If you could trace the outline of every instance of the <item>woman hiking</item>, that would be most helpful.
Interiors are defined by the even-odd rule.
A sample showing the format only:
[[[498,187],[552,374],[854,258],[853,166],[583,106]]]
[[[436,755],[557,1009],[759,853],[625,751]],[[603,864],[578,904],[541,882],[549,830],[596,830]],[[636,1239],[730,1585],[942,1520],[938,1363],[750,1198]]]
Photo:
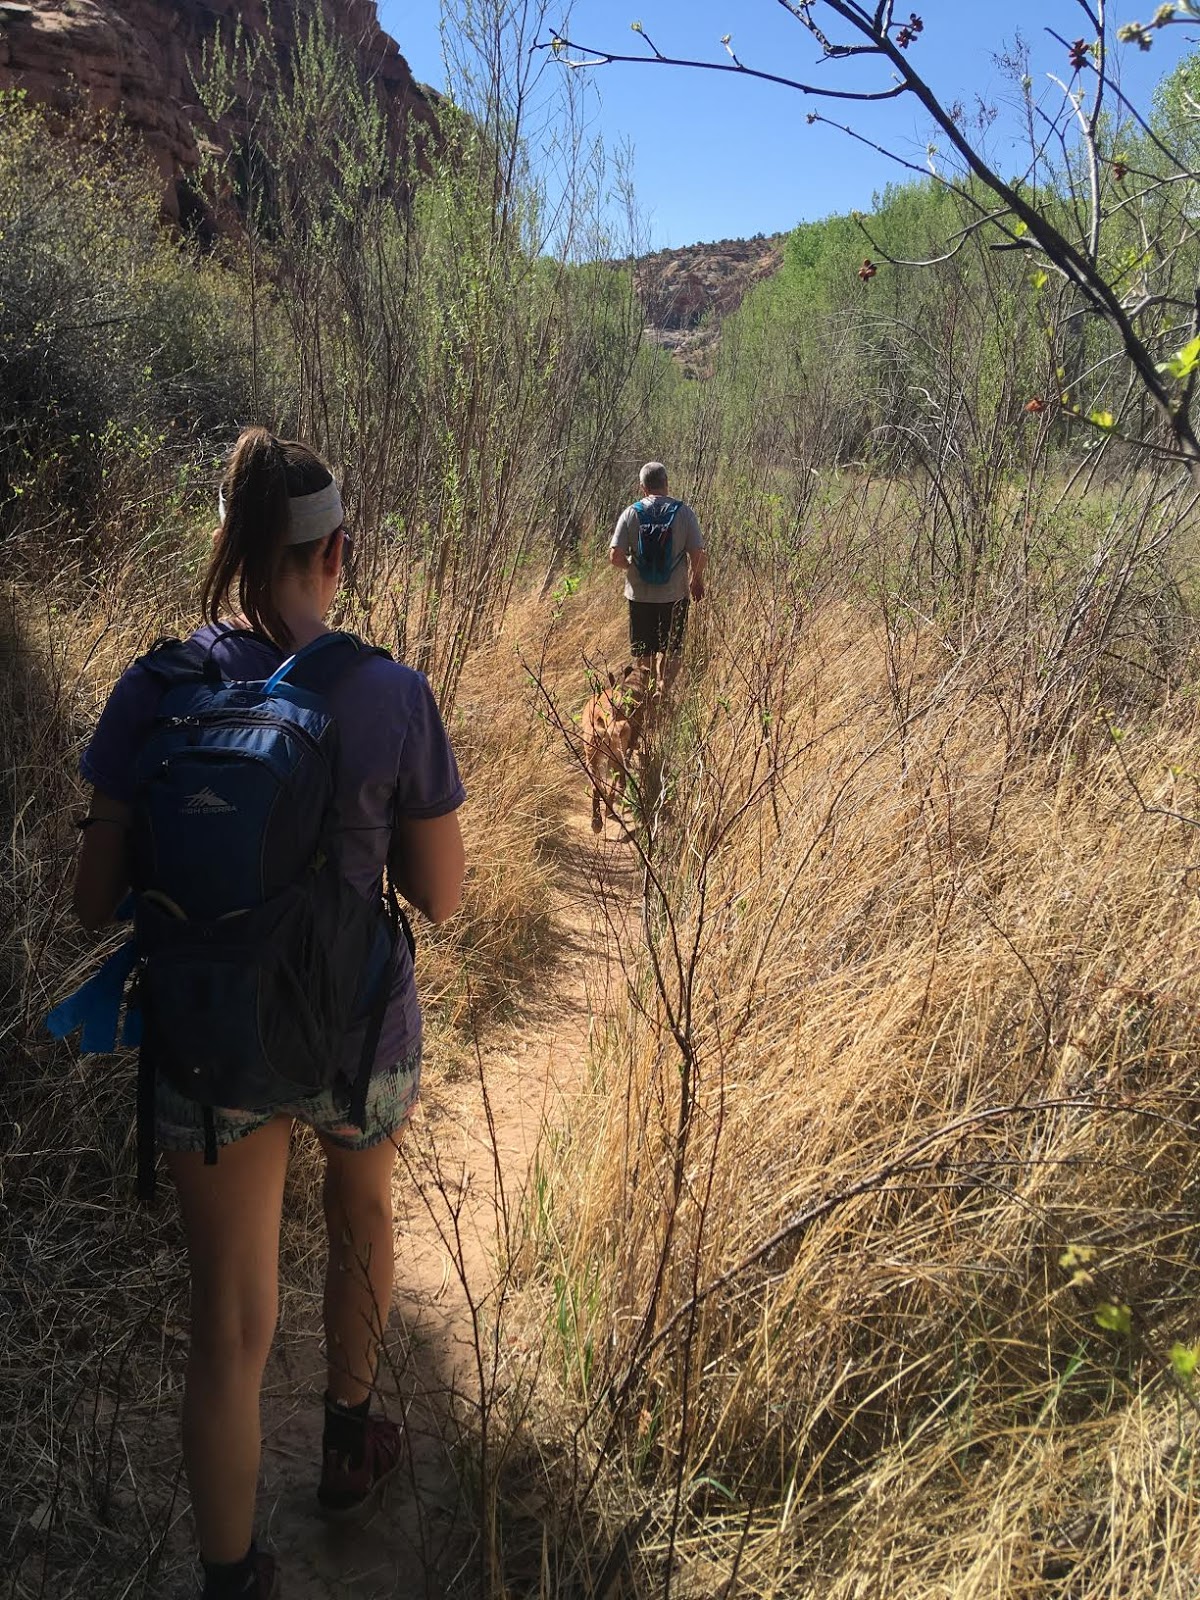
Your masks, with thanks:
[[[275,1104],[215,1108],[179,1091],[180,1071],[160,1063],[152,1081],[154,1131],[180,1199],[190,1270],[191,1324],[182,1422],[183,1448],[204,1577],[203,1600],[266,1600],[281,1593],[275,1558],[254,1542],[254,1510],[260,1458],[260,1386],[277,1319],[280,1220],[292,1123],[313,1128],[325,1158],[323,1198],[329,1245],[324,1301],[327,1371],[318,1503],[329,1516],[354,1515],[401,1463],[400,1429],[368,1410],[393,1283],[392,1181],[398,1138],[415,1103],[420,1069],[421,1026],[409,946],[385,939],[368,1021],[361,1006],[328,1061],[329,1087]],[[383,878],[435,924],[453,915],[460,902],[465,859],[456,811],[466,798],[441,719],[425,677],[326,627],[349,542],[338,490],[329,469],[308,447],[251,427],[238,438],[222,482],[221,519],[201,594],[202,625],[178,651],[201,665],[209,690],[250,706],[245,690],[294,676],[292,715],[320,731],[322,705],[334,727],[336,761],[311,762],[311,733],[269,747],[309,753],[311,774],[325,771],[332,798],[332,863],[313,861],[311,883],[327,866],[337,881],[339,928],[377,916]],[[76,873],[73,904],[85,928],[107,924],[132,884],[147,913],[186,935],[191,915],[164,894],[145,894],[147,846],[137,837],[145,802],[147,741],[169,740],[188,717],[161,715],[164,684],[156,650],[128,668],[113,689],[80,767],[93,792]],[[239,798],[226,766],[212,760],[177,807],[183,828],[236,827]],[[246,758],[252,781],[271,764],[261,753],[261,703],[239,720],[227,713],[221,725],[228,737],[260,742]],[[318,700],[301,670],[323,660],[339,669]],[[201,1008],[192,1032],[225,1026],[237,1007]],[[294,1004],[262,1024],[287,1028],[307,1006],[302,984]]]

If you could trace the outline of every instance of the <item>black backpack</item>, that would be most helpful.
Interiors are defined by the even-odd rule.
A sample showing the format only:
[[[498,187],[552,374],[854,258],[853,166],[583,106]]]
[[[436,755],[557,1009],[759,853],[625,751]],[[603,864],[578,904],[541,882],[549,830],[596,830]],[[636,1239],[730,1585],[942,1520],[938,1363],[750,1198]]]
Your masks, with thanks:
[[[130,839],[137,971],[134,996],[143,1017],[139,1077],[139,1191],[152,1192],[155,1075],[204,1108],[205,1161],[216,1160],[213,1108],[260,1109],[308,1097],[336,1084],[345,1040],[362,1025],[365,1035],[355,1078],[346,1085],[350,1119],[363,1127],[368,1086],[390,988],[397,927],[413,938],[397,903],[365,899],[341,876],[334,845],[339,739],[325,696],[346,670],[372,650],[352,635],[331,632],[298,652],[262,683],[225,680],[208,649],[194,641],[162,641],[140,661],[164,688],[151,730],[138,753]]]

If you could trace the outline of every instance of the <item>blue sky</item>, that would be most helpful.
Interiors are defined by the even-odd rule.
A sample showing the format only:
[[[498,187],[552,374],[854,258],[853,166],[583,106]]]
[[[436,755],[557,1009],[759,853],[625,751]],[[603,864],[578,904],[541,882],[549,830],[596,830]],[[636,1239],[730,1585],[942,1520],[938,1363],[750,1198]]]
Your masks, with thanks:
[[[713,73],[614,64],[589,73],[591,122],[610,147],[631,142],[638,202],[648,243],[655,248],[781,231],[807,219],[870,205],[874,193],[903,173],[882,156],[828,127],[806,125],[805,115],[814,106],[918,164],[924,162],[929,127],[909,98],[873,106],[812,101],[784,88]],[[1076,0],[913,0],[926,26],[913,49],[925,76],[945,100],[961,102],[969,116],[980,102],[1000,113],[988,137],[1002,164],[1018,167],[1003,155],[1015,94],[995,58],[1021,35],[1030,47],[1032,76],[1048,108],[1063,102],[1048,73],[1069,77],[1065,51],[1046,31],[1049,26],[1069,40],[1090,32]],[[854,63],[818,63],[813,43],[775,0],[574,0],[569,35],[590,46],[635,54],[640,46],[628,24],[637,18],[664,54],[725,60],[719,40],[727,32],[745,65],[833,85],[852,82]],[[380,0],[379,13],[420,80],[443,87],[439,0]],[[1147,105],[1152,85],[1200,35],[1200,29],[1176,28],[1160,33],[1151,53],[1119,46],[1123,86],[1139,105]],[[1109,14],[1117,22],[1150,17],[1157,0],[1110,0]]]

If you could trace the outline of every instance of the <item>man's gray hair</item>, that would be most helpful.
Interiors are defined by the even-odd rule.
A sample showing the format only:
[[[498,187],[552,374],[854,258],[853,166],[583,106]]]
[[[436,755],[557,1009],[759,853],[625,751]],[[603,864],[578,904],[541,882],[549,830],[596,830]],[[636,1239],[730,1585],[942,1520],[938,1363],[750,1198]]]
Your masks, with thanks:
[[[668,479],[667,470],[664,463],[653,461],[645,464],[641,467],[639,475],[640,482],[643,488],[652,493],[666,493],[668,485]]]

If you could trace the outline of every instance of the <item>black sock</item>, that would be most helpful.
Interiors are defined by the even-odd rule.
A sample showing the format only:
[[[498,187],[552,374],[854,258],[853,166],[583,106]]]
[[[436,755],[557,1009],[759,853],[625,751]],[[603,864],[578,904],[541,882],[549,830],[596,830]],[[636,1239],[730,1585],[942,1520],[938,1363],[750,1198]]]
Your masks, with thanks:
[[[233,1563],[214,1563],[201,1558],[204,1575],[203,1600],[241,1600],[252,1593],[256,1579],[255,1562],[257,1551],[256,1544],[252,1541],[249,1550],[241,1560]]]
[[[360,1466],[364,1457],[366,1428],[369,1413],[370,1397],[353,1406],[334,1400],[327,1394],[325,1398],[325,1412],[323,1436],[323,1452],[333,1451],[346,1458],[353,1469]]]

